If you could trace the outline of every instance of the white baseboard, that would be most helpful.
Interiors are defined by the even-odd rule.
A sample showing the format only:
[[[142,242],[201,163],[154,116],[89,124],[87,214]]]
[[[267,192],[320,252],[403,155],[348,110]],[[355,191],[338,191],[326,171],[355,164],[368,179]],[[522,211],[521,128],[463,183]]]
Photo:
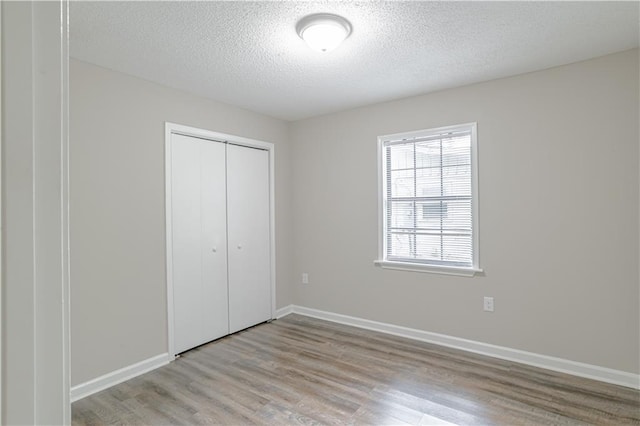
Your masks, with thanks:
[[[293,313],[366,329],[385,333],[458,349],[533,366],[636,389],[640,389],[640,375],[598,366],[550,356],[450,336],[375,321],[294,305],[290,305],[278,310],[277,318]]]
[[[170,360],[168,353],[164,353],[109,373],[84,383],[72,387],[70,393],[71,403],[95,393],[150,371],[168,364]]]
[[[275,318],[278,319],[290,314],[294,312],[293,311],[294,305],[290,305],[283,307],[276,310],[276,313]]]
[[[533,366],[637,389],[640,389],[640,375],[560,358],[474,341],[436,333],[329,312],[295,305],[289,305],[276,310],[276,318],[280,318],[293,313],[398,336],[458,349]],[[112,372],[84,383],[72,387],[70,393],[71,402],[75,401],[160,367],[168,364],[171,360],[167,352]]]

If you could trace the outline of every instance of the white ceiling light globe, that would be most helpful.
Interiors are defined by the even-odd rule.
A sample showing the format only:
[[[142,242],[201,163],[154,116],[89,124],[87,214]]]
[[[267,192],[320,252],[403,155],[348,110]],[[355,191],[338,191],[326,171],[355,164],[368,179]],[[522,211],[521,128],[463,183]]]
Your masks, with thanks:
[[[327,23],[320,23],[308,27],[302,32],[302,37],[310,47],[316,50],[324,52],[328,52],[336,48],[346,37],[347,33],[343,27],[341,27]]]
[[[330,52],[340,45],[351,33],[351,25],[346,19],[337,15],[327,14],[314,14],[306,17],[299,21],[296,27],[299,36],[313,49],[323,52]]]

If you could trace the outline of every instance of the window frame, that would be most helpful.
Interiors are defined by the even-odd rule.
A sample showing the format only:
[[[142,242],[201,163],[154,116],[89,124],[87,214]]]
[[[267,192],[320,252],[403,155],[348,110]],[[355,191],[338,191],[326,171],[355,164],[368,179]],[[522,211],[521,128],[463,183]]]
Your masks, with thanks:
[[[467,123],[393,134],[378,136],[378,257],[374,264],[383,268],[407,271],[433,273],[471,277],[482,271],[479,261],[479,216],[478,201],[479,197],[478,170],[477,122]],[[391,260],[387,259],[386,235],[387,231],[386,209],[387,201],[387,171],[385,147],[385,143],[395,141],[426,138],[449,132],[462,131],[471,131],[471,185],[472,199],[471,203],[472,213],[472,267],[440,265],[418,262]]]

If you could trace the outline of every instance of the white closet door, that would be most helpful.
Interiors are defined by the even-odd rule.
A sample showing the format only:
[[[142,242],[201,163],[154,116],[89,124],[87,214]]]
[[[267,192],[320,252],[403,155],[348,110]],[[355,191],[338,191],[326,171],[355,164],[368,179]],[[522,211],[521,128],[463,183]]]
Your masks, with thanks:
[[[227,193],[229,254],[228,258],[229,288],[229,324],[231,333],[271,319],[270,223],[269,194],[269,153],[265,150],[229,145],[227,149]]]
[[[171,166],[173,278],[174,346],[176,354],[228,334],[228,316],[226,210],[225,144],[174,134],[171,140]]]

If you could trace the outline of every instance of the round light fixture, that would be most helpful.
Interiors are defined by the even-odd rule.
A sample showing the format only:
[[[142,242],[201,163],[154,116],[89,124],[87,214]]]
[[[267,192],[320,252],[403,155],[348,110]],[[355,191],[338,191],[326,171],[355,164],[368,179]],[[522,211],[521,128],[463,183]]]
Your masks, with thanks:
[[[297,23],[296,28],[298,35],[313,49],[323,52],[328,52],[334,49],[351,34],[351,24],[345,18],[332,14],[321,13],[306,16]]]

